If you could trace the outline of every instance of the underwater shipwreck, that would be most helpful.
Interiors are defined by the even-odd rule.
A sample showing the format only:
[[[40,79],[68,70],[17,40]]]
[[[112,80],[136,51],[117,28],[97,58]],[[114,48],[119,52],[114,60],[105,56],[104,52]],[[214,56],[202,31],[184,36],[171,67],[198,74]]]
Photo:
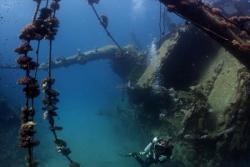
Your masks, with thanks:
[[[170,137],[173,145],[173,151],[170,162],[155,165],[157,166],[188,167],[248,167],[250,163],[250,13],[250,3],[245,0],[223,0],[213,1],[191,0],[161,0],[153,2],[160,4],[160,23],[168,27],[169,32],[160,32],[160,39],[155,41],[149,50],[140,48],[136,43],[123,46],[109,28],[109,22],[113,22],[105,15],[101,15],[97,7],[106,1],[94,0],[89,0],[85,2],[100,24],[99,28],[103,29],[110,41],[109,45],[94,47],[85,52],[81,51],[71,55],[54,58],[57,53],[53,51],[61,21],[57,14],[60,9],[61,0],[33,0],[28,3],[36,3],[30,23],[23,28],[19,37],[20,45],[13,49],[17,55],[16,64],[5,63],[1,62],[0,68],[6,72],[11,71],[21,71],[23,76],[17,80],[18,88],[22,90],[23,106],[14,108],[11,102],[0,96],[0,119],[1,133],[0,161],[4,167],[21,166],[33,167],[42,166],[36,153],[36,149],[43,140],[40,136],[39,141],[35,132],[39,130],[39,124],[36,120],[40,115],[47,121],[53,142],[56,148],[53,154],[61,154],[66,160],[64,166],[76,167],[85,166],[82,161],[74,157],[74,149],[69,148],[71,142],[66,142],[60,133],[64,131],[64,127],[57,124],[57,119],[60,115],[60,94],[63,90],[57,91],[56,84],[58,75],[54,75],[54,71],[69,70],[77,65],[86,66],[90,63],[102,60],[107,60],[112,71],[121,79],[122,83],[118,88],[122,93],[122,99],[126,106],[118,107],[112,111],[100,110],[97,114],[104,117],[111,118],[124,123],[127,127],[139,129],[137,134],[144,144],[155,136]],[[176,23],[165,15],[172,12],[182,19],[181,23]],[[41,50],[40,43],[47,43],[45,49],[48,56],[41,60]],[[113,166],[101,164],[99,167]],[[71,141],[71,135],[65,138]],[[43,79],[38,75],[43,72]],[[152,53],[151,61],[147,61]],[[42,106],[37,105],[39,100]],[[42,114],[36,111],[42,110]],[[76,130],[69,133],[74,134]],[[122,166],[116,163],[117,167]],[[88,150],[82,150],[83,153]]]

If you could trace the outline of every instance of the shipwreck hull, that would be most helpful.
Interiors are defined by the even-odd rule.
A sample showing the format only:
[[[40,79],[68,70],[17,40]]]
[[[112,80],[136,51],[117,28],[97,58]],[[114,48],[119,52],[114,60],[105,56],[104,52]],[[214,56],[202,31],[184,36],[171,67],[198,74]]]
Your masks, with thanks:
[[[126,54],[119,55],[116,47],[112,46],[108,46],[91,51],[56,60],[52,63],[54,68],[69,67],[75,64],[84,65],[89,62],[101,59],[108,59],[114,72],[118,74],[127,84],[121,88],[127,91],[128,98],[133,109],[128,111],[122,112],[123,116],[117,116],[137,122],[137,125],[144,125],[140,128],[146,129],[147,135],[171,136],[175,145],[174,156],[174,161],[179,162],[187,167],[202,166],[212,167],[240,164],[250,165],[248,158],[250,146],[250,116],[249,112],[250,108],[249,104],[250,96],[250,72],[248,66],[239,59],[238,52],[235,52],[216,41],[208,34],[190,25],[182,27],[170,34],[162,41],[159,44],[155,61],[148,64],[146,62],[145,52],[141,52],[130,47],[125,47]],[[46,69],[47,65],[43,64],[40,69]]]
[[[147,98],[147,103],[141,109],[146,111],[145,113],[155,113],[161,123],[158,127],[151,128],[152,135],[158,135],[162,136],[171,135],[176,143],[175,157],[177,161],[183,162],[185,166],[235,166],[241,164],[242,166],[250,164],[248,159],[250,144],[250,129],[249,125],[250,117],[249,113],[250,79],[250,73],[249,68],[238,59],[231,51],[226,49],[208,36],[196,30],[187,28],[180,32],[178,38],[174,38],[175,42],[170,38],[163,42],[160,48],[166,46],[166,43],[172,43],[171,49],[166,49],[165,52],[159,52],[160,56],[160,70],[156,70],[149,75],[147,69],[138,82],[137,87],[130,91],[129,95],[135,100],[138,105],[144,104],[145,100],[145,96],[140,96],[143,89],[150,94],[151,100]],[[165,94],[157,93],[155,82],[158,71],[160,71],[161,81],[157,87],[161,87],[165,88]],[[149,104],[157,107],[152,109],[151,112],[147,111]],[[165,114],[165,118],[160,118],[161,114]],[[159,101],[164,104],[166,105],[159,105]],[[186,41],[192,41],[188,45]],[[174,94],[172,89],[174,87]],[[159,98],[157,102],[154,101]]]

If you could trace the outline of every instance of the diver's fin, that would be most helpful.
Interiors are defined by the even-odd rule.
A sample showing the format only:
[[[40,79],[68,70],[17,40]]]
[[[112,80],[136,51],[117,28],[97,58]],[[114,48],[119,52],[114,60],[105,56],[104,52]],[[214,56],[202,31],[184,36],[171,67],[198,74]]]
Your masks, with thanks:
[[[126,154],[122,153],[118,153],[118,156],[123,157],[132,157],[132,153],[124,153]]]
[[[122,157],[133,157],[139,154],[135,152],[129,152],[131,153],[127,153],[125,154],[119,153],[118,155]]]

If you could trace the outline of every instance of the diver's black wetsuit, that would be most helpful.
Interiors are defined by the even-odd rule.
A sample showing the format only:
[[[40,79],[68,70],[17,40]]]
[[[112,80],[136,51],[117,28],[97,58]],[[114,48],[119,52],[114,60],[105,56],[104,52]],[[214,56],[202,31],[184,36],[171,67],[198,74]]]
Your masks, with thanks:
[[[133,154],[133,156],[136,160],[141,166],[142,167],[148,167],[153,164],[163,163],[168,160],[170,160],[170,158],[172,154],[173,146],[171,145],[169,145],[165,147],[163,147],[157,144],[152,144],[151,147],[151,149],[148,155],[147,155],[145,159],[144,159],[139,155],[136,153]],[[164,159],[161,159],[162,158]]]
[[[153,157],[147,158],[144,160],[139,156],[137,155],[135,156],[134,157],[141,166],[142,167],[148,167],[152,164],[157,163],[157,161],[152,158]]]

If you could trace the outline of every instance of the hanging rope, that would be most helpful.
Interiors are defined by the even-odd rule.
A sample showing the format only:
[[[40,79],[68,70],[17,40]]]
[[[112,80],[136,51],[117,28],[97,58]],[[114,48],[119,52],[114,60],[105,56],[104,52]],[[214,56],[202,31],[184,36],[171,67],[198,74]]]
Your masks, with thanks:
[[[164,6],[163,15],[163,24],[162,22],[163,26],[163,30],[162,35],[165,35],[166,34],[167,24],[167,11],[165,7]]]
[[[43,80],[42,82],[42,86],[45,96],[44,94],[43,103],[44,107],[42,108],[44,112],[43,115],[44,119],[48,120],[50,127],[50,131],[52,132],[56,146],[58,152],[62,154],[69,162],[69,166],[72,167],[80,167],[80,164],[72,160],[69,155],[70,155],[71,151],[66,142],[62,139],[58,138],[58,136],[57,132],[63,130],[63,128],[59,126],[56,125],[55,121],[55,117],[59,116],[58,115],[56,111],[58,109],[55,105],[59,102],[58,95],[59,97],[59,92],[53,89],[53,86],[55,82],[55,80],[52,76],[52,58],[53,40],[54,40],[58,30],[59,25],[59,21],[56,17],[56,12],[59,8],[59,0],[51,0],[51,4],[49,9],[48,6],[49,1],[47,0],[46,5],[46,10],[50,11],[47,20],[48,24],[47,25],[47,29],[48,31],[45,37],[49,42],[48,61],[48,77]]]
[[[165,6],[161,5],[163,4],[161,2],[159,5],[159,30],[160,38],[161,40],[162,36],[164,36],[166,33],[168,25],[167,24],[167,8],[166,10]]]
[[[26,75],[22,78],[17,81],[19,84],[24,86],[23,91],[25,95],[26,101],[25,105],[21,109],[21,116],[20,139],[20,146],[27,149],[27,155],[25,158],[27,163],[27,167],[34,167],[38,166],[37,160],[34,160],[33,152],[33,148],[39,144],[38,140],[34,139],[34,135],[36,132],[34,128],[36,124],[34,121],[35,110],[34,105],[34,100],[40,93],[38,83],[36,79],[36,75],[38,66],[38,57],[36,62],[31,59],[27,54],[33,50],[30,44],[31,40],[39,40],[35,31],[36,29],[34,25],[38,12],[40,8],[41,0],[36,0],[37,6],[36,4],[36,9],[34,14],[32,23],[28,25],[23,29],[21,35],[18,37],[24,42],[14,51],[20,55],[17,61],[17,63],[21,69],[25,71]],[[31,71],[35,69],[35,77],[31,77]],[[39,48],[37,48],[37,58],[39,54]]]
[[[52,68],[51,69],[52,65],[52,40],[49,40],[49,50],[48,63],[49,67],[48,70],[48,74],[49,78],[51,78],[51,74]]]
[[[40,94],[39,88],[37,80],[37,76],[40,48],[41,40],[45,39],[49,40],[49,69],[47,81],[48,89],[44,89],[45,93],[48,98],[43,100],[44,105],[45,113],[48,112],[48,118],[50,125],[50,129],[54,136],[58,151],[64,155],[70,163],[69,166],[72,167],[80,167],[80,165],[72,160],[69,156],[71,152],[69,148],[67,147],[66,142],[58,138],[56,131],[63,129],[55,125],[55,121],[53,117],[57,116],[55,103],[59,101],[57,97],[60,94],[51,88],[55,80],[51,77],[52,42],[56,34],[59,23],[55,16],[56,12],[59,8],[59,0],[52,0],[49,8],[48,9],[49,1],[50,0],[46,0],[44,8],[41,8],[41,4],[42,0],[34,0],[37,4],[32,23],[27,25],[22,31],[21,35],[19,37],[23,42],[19,47],[15,49],[15,52],[19,54],[20,56],[17,61],[18,65],[26,72],[26,76],[18,80],[18,84],[25,86],[23,90],[26,100],[25,106],[22,107],[21,112],[22,112],[21,116],[20,139],[20,146],[27,149],[28,153],[26,157],[27,165],[29,167],[37,167],[38,165],[37,161],[34,160],[33,152],[33,148],[39,144],[39,141],[34,139],[35,132],[34,128],[36,124],[34,121],[35,110],[34,103],[34,98]],[[30,43],[33,40],[37,41],[37,45],[35,53],[36,57],[36,61],[32,61],[32,58],[28,56],[28,53],[33,50]],[[31,75],[31,71],[35,70],[34,78]],[[45,84],[43,83],[43,89]]]
[[[48,8],[49,2],[49,0],[46,0],[46,3],[45,8]]]
[[[33,17],[33,23],[36,19],[40,8],[41,2],[41,0],[37,0],[37,2],[36,0],[37,4],[34,16]]]
[[[159,32],[160,40],[162,37],[162,5],[163,4],[159,3]]]
[[[40,45],[41,41],[39,39],[37,43],[37,48],[35,54],[36,52],[36,63],[39,64],[39,57],[40,49]],[[35,77],[37,80],[38,65],[35,70]]]
[[[100,16],[97,11],[94,5],[95,3],[98,4],[99,2],[99,0],[88,0],[88,2],[97,18],[104,30],[108,36],[119,49],[121,52],[122,54],[123,50],[122,47],[120,45],[115,39],[108,29],[108,18],[105,16],[104,15]]]

